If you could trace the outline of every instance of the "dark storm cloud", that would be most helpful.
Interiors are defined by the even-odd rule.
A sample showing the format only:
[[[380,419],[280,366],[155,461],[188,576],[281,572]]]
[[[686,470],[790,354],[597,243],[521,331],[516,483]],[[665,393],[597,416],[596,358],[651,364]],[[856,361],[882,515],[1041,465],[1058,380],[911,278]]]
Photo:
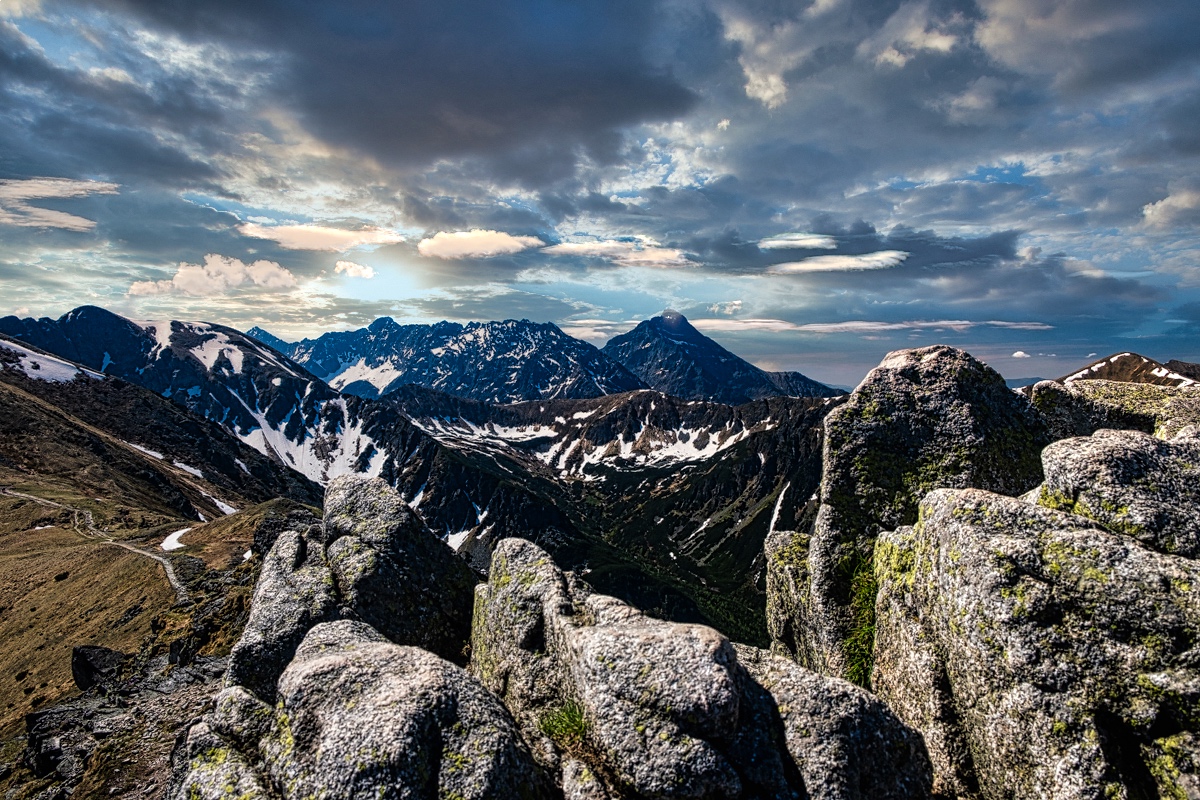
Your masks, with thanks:
[[[0,22],[0,103],[10,109],[0,130],[0,172],[6,177],[55,176],[73,177],[86,176],[154,183],[178,188],[189,185],[213,188],[220,173],[211,164],[195,156],[183,142],[189,139],[212,139],[211,130],[219,127],[223,114],[215,92],[229,92],[230,86],[200,87],[194,80],[157,74],[146,83],[138,83],[127,73],[90,72],[56,65],[12,25]]]
[[[152,24],[196,40],[214,39],[233,47],[247,46],[274,51],[280,57],[275,96],[292,100],[310,128],[324,138],[391,163],[425,163],[439,157],[487,154],[504,176],[534,182],[554,181],[567,172],[578,151],[604,162],[614,158],[614,130],[637,122],[672,118],[690,109],[695,97],[664,68],[652,62],[648,46],[658,24],[657,4],[631,0],[585,0],[565,4],[550,0],[383,3],[261,2],[126,0],[121,5]]]

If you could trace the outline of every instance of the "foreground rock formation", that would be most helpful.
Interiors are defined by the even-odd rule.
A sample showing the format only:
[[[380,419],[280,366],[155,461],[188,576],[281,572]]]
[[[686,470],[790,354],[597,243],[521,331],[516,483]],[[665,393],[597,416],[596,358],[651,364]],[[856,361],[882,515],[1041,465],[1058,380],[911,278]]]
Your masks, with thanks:
[[[919,523],[882,535],[877,544],[876,575],[880,585],[872,686],[902,718],[922,731],[935,767],[938,790],[950,796],[1077,798],[1138,797],[1194,797],[1200,790],[1200,740],[1195,735],[1200,718],[1200,661],[1193,646],[1200,621],[1200,564],[1191,559],[1157,552],[1122,534],[1101,529],[1087,519],[980,490],[938,490],[923,499]]]
[[[264,563],[249,622],[212,711],[191,728],[177,750],[171,798],[267,797],[646,798],[816,798],[838,800],[927,796],[933,777],[921,738],[867,691],[760,650],[735,645],[712,628],[658,621],[558,570],[544,551],[526,540],[506,539],[497,545],[487,582],[476,587],[468,671],[452,663],[458,566],[446,545],[418,527],[378,480],[346,479],[330,489],[323,526],[281,533]],[[368,594],[357,590],[386,563],[409,580],[380,581]],[[432,602],[434,584],[447,587],[441,602]],[[364,550],[337,543],[356,537]]]
[[[826,417],[820,505],[812,532],[797,531],[777,532],[767,539],[768,623],[776,649],[819,671],[866,684],[871,667],[875,587],[871,567],[875,540],[879,533],[915,522],[919,500],[933,488],[984,488],[1008,494],[1021,494],[1041,482],[1040,450],[1051,440],[1045,424],[1026,399],[1010,391],[999,374],[961,350],[939,346],[891,353],[857,388],[847,403]]]

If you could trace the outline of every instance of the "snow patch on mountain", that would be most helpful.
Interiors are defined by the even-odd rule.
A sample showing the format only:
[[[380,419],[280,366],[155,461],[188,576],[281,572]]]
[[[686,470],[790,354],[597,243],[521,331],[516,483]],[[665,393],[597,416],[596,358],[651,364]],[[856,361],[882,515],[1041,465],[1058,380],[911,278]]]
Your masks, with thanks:
[[[62,383],[71,382],[83,375],[95,379],[104,379],[103,375],[55,357],[36,352],[14,342],[0,340],[0,347],[14,354],[17,358],[0,361],[4,368],[15,368],[31,379],[49,382]]]
[[[344,363],[333,373],[324,379],[328,384],[339,391],[348,385],[359,381],[363,381],[375,387],[377,391],[382,392],[394,381],[403,375],[403,371],[397,368],[393,361],[387,360],[373,366],[368,365],[365,358],[361,358],[352,363]]]

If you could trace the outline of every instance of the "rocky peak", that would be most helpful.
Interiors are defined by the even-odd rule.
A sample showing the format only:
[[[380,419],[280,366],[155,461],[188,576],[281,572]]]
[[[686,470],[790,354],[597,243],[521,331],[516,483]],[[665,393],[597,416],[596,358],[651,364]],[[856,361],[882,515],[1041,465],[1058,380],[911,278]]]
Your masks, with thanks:
[[[627,368],[652,388],[683,399],[712,401],[735,405],[770,396],[786,395],[798,390],[806,396],[833,396],[840,393],[797,373],[768,373],[732,353],[699,331],[680,313],[668,309],[661,315],[639,323],[632,331],[613,338],[603,347],[603,352]]]

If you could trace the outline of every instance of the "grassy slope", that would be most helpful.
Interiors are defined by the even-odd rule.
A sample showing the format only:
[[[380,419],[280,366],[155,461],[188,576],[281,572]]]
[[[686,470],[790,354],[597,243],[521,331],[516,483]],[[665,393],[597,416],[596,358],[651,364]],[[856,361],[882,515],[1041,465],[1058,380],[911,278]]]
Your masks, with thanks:
[[[28,500],[0,496],[0,643],[0,676],[0,730],[7,731],[20,723],[25,713],[52,703],[75,688],[69,667],[72,645],[96,644],[128,652],[137,649],[150,631],[151,620],[176,600],[159,564],[129,551],[86,538],[73,530],[68,516]]]

